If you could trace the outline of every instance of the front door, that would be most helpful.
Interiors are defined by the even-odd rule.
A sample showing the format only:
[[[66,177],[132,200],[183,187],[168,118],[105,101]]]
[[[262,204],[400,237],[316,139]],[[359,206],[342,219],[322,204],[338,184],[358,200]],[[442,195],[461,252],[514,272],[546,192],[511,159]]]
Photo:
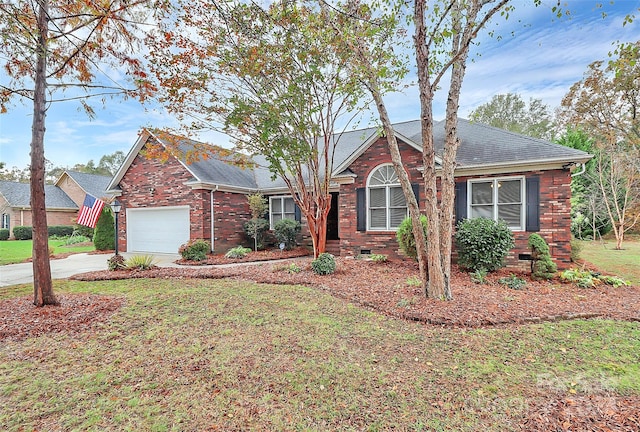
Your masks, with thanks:
[[[331,207],[327,217],[327,231],[326,240],[339,240],[338,219],[339,212],[338,209],[338,192],[331,192]]]

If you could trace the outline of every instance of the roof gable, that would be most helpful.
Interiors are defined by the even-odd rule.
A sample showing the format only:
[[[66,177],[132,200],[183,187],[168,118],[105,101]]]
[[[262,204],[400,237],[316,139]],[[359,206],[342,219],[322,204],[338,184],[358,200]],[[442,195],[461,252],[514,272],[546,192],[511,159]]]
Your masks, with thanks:
[[[60,184],[65,175],[72,179],[83,191],[97,198],[100,198],[108,196],[107,192],[111,177],[107,176],[72,171],[66,170],[55,183],[56,187]]]

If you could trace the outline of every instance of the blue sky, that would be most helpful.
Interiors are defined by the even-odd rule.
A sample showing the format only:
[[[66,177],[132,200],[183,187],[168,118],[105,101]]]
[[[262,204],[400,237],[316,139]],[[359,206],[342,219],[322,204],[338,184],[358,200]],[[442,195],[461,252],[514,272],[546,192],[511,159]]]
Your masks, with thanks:
[[[532,1],[515,0],[516,10],[506,22],[498,18],[491,27],[504,37],[498,40],[483,36],[479,38],[479,44],[472,53],[462,91],[459,115],[464,118],[477,106],[489,101],[493,95],[510,92],[519,94],[526,100],[533,98],[540,99],[554,110],[571,85],[580,80],[591,62],[606,59],[615,41],[640,41],[640,0],[618,0],[611,4],[605,0],[599,9],[595,0],[561,1],[571,12],[571,16],[558,20],[550,11],[556,0],[543,0],[543,5],[537,8],[531,6]],[[96,107],[96,120],[90,121],[74,101],[55,105],[48,111],[45,141],[45,157],[57,166],[70,166],[93,159],[97,163],[101,156],[118,151],[128,152],[136,140],[139,128],[175,126],[175,121],[158,109],[145,108],[135,101],[108,101],[104,108]],[[0,158],[8,167],[17,166],[21,168],[28,166],[32,107],[18,103],[6,114],[0,115]],[[419,115],[419,103],[416,87],[411,85],[405,91],[386,96],[387,108],[395,122],[417,119]],[[445,94],[441,92],[435,96],[434,113],[436,119],[443,119]],[[225,145],[227,139],[214,135],[200,137],[209,142]],[[622,21],[628,13],[635,13],[639,19],[623,27]],[[603,19],[603,11],[608,16]]]

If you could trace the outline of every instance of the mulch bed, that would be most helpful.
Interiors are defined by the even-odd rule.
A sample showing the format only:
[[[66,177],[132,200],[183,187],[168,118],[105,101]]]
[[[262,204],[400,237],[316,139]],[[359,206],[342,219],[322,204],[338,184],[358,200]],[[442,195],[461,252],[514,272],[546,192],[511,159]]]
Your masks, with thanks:
[[[314,274],[310,267],[310,258],[293,261],[303,270],[297,273],[288,271],[289,262],[256,264],[226,267],[180,268],[159,268],[143,271],[99,271],[76,275],[72,279],[89,281],[137,278],[230,278],[275,284],[300,284],[323,290],[335,296],[395,317],[448,327],[477,327],[519,323],[529,323],[584,318],[604,318],[629,321],[640,321],[640,287],[626,287],[614,288],[604,285],[591,289],[579,288],[570,284],[561,284],[557,281],[532,281],[524,274],[517,275],[528,280],[524,290],[513,290],[497,282],[499,278],[508,276],[512,273],[505,269],[488,275],[488,284],[476,284],[471,281],[469,275],[453,268],[451,283],[454,299],[447,302],[426,298],[419,287],[413,286],[407,282],[418,275],[417,264],[405,261],[393,261],[384,263],[346,258],[337,258],[337,270],[333,275],[321,276]]]
[[[299,247],[291,250],[263,250],[256,252],[249,252],[244,258],[228,258],[223,255],[209,255],[205,261],[188,261],[183,259],[176,261],[179,264],[192,266],[197,265],[219,265],[239,263],[269,261],[301,257],[310,255],[310,252],[308,248]]]

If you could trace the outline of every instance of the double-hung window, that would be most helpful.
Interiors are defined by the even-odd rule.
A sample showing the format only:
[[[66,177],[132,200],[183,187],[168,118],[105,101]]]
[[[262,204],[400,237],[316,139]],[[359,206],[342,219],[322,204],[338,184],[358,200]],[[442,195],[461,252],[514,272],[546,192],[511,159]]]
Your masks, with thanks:
[[[503,219],[511,229],[517,231],[525,229],[525,202],[524,198],[525,194],[524,188],[525,184],[524,178],[519,177],[515,178],[500,178],[484,180],[469,180],[470,193],[469,208],[469,214],[471,218],[483,217],[496,220]]]
[[[402,221],[407,217],[408,213],[407,204],[396,173],[392,165],[382,165],[372,172],[367,183],[367,193],[368,229],[371,230],[389,231],[396,230]]]
[[[289,196],[282,196],[280,197],[270,197],[270,225],[272,230],[275,225],[279,220],[286,219],[296,220],[295,209],[295,204],[293,198]]]

